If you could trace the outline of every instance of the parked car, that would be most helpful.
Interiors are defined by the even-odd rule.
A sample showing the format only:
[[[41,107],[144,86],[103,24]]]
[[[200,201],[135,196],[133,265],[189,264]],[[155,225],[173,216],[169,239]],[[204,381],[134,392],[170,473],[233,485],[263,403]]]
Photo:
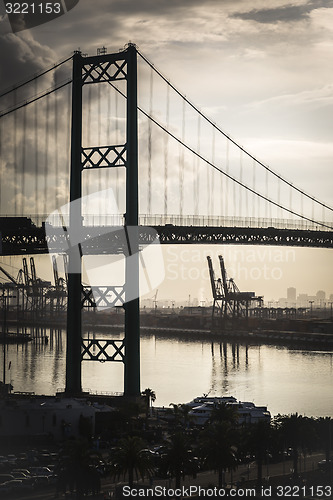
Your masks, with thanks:
[[[32,476],[47,476],[45,477],[51,476],[53,475],[52,471],[47,467],[43,466],[39,467],[32,467],[29,469],[31,473]]]
[[[39,487],[40,486],[47,486],[49,483],[49,477],[47,476],[39,475],[41,476],[38,475],[34,476],[35,486]]]
[[[325,459],[318,462],[318,468],[323,471],[328,472],[331,465],[332,468],[332,460],[326,461],[326,459]]]
[[[13,480],[15,479],[13,475],[11,474],[0,474],[0,484],[2,484],[8,481]]]

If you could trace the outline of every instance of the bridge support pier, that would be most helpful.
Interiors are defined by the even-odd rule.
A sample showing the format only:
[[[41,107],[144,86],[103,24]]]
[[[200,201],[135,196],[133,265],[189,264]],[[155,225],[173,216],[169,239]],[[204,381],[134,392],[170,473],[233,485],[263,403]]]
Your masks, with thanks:
[[[66,361],[66,394],[78,394],[82,392],[81,372],[82,350],[81,315],[82,303],[81,256],[80,238],[83,233],[81,205],[82,189],[82,172],[84,168],[100,168],[100,163],[95,165],[92,156],[86,150],[93,151],[103,157],[107,167],[119,168],[123,165],[126,169],[126,199],[125,230],[128,248],[125,263],[125,352],[123,360],[124,364],[124,395],[131,398],[140,397],[140,340],[139,285],[138,182],[138,136],[137,113],[137,53],[135,45],[129,44],[125,51],[117,54],[105,54],[94,57],[84,57],[79,53],[75,53],[73,59],[72,122],[71,149],[70,208],[70,238],[74,246],[69,245],[68,278],[67,342]],[[108,147],[108,152],[99,145],[93,148],[82,149],[82,88],[84,84],[104,83],[114,81],[118,79],[127,81],[127,120],[125,144]],[[117,147],[121,151],[113,161],[107,155],[117,151]]]

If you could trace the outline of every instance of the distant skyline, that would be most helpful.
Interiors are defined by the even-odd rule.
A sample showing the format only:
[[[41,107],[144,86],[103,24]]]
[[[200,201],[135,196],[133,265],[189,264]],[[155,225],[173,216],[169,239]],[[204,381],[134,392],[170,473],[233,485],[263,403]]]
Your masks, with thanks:
[[[70,55],[79,48],[92,56],[99,47],[105,46],[109,52],[117,51],[130,41],[136,43],[141,51],[193,102],[225,131],[266,164],[295,184],[329,205],[333,206],[332,175],[333,153],[332,129],[333,103],[333,43],[333,1],[279,0],[263,1],[219,0],[182,0],[177,2],[166,0],[121,1],[117,0],[81,1],[74,9],[56,20],[24,32],[0,35],[0,89],[6,88]],[[332,294],[333,272],[333,250],[300,248],[228,246],[193,246],[183,247],[164,249],[167,271],[165,281],[158,292],[163,296],[186,297],[190,293],[199,298],[206,298],[210,292],[206,261],[206,255],[224,254],[229,277],[233,277],[241,290],[254,291],[268,300],[283,297],[288,286],[295,286],[297,290],[311,293],[323,289]],[[8,166],[1,162],[1,180],[5,194]],[[178,206],[173,206],[170,199],[170,213],[177,213]],[[221,206],[219,200],[214,200],[215,208]],[[224,192],[220,195],[223,202],[228,194]],[[48,274],[42,263],[41,274]],[[58,190],[66,190],[66,185],[62,184]],[[178,177],[171,180],[177,185]]]

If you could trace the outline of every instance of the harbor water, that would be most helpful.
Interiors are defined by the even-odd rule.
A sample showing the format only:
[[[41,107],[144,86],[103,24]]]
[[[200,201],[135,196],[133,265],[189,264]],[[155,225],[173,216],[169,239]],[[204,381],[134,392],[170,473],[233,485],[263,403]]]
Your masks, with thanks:
[[[309,416],[333,416],[333,351],[313,350],[280,346],[236,343],[213,341],[203,338],[191,339],[174,336],[160,336],[141,334],[141,386],[142,390],[148,387],[155,391],[157,397],[155,406],[168,406],[172,403],[186,403],[195,397],[209,392],[213,396],[230,395],[244,401],[252,401],[258,405],[267,405],[272,415],[297,413]],[[7,353],[6,381],[11,383],[15,391],[52,395],[65,388],[65,370],[66,336],[64,331],[51,331],[47,329],[37,338],[23,344],[10,344],[6,347]],[[123,363],[117,362],[83,361],[82,366],[82,385],[84,390],[96,393],[123,392]],[[110,334],[95,332],[88,335],[101,339],[110,338]],[[120,333],[111,333],[111,339],[120,339],[124,336]]]

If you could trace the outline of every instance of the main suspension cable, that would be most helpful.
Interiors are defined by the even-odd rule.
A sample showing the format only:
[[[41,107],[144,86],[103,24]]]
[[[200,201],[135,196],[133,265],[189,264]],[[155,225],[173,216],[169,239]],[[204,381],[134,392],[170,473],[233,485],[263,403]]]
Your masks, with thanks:
[[[292,182],[288,181],[276,172],[259,160],[253,155],[247,151],[244,147],[239,144],[226,133],[219,127],[201,111],[164,76],[139,50],[137,50],[138,55],[168,84],[182,99],[184,99],[189,106],[198,113],[212,126],[220,133],[224,136],[231,142],[248,156],[252,159],[256,161],[259,165],[286,184],[303,195],[317,203],[327,209],[333,212],[333,208],[329,207],[324,203],[318,200],[301,189],[295,186]]]
[[[65,60],[55,64],[50,68],[49,68],[25,81],[17,85],[5,90],[4,92],[0,94],[0,98],[1,98],[18,89],[26,85],[27,84],[32,82],[36,80],[40,77],[43,76],[53,70],[54,70],[63,64],[69,61],[73,56],[68,57],[70,58],[65,59]]]

